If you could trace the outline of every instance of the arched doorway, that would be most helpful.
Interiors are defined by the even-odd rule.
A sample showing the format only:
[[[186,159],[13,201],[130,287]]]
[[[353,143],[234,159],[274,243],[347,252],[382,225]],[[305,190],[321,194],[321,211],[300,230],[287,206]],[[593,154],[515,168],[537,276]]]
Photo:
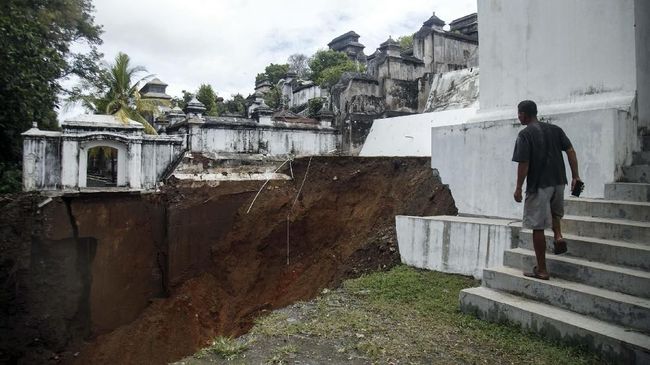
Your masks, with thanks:
[[[103,138],[101,139],[93,140],[82,143],[79,147],[78,187],[83,188],[90,187],[99,188],[122,187],[127,186],[127,178],[128,152],[127,145],[121,141],[111,140]],[[93,178],[92,184],[88,178]]]
[[[87,149],[86,187],[113,187],[117,186],[118,163],[118,149],[107,146],[98,146]]]

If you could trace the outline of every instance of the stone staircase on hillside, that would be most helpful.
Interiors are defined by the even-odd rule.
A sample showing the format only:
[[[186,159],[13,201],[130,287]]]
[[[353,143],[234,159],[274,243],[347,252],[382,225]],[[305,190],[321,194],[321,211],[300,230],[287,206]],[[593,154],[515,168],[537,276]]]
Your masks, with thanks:
[[[483,287],[463,290],[460,295],[461,310],[487,320],[512,322],[551,338],[587,346],[614,363],[629,364],[650,364],[650,137],[643,137],[643,151],[634,153],[633,165],[624,168],[622,181],[606,185],[605,199],[570,198],[566,200],[565,216],[563,220],[563,233],[568,242],[568,253],[558,256],[551,253],[553,237],[551,230],[547,232],[547,264],[552,279],[547,281],[524,277],[521,271],[531,269],[535,264],[535,256],[532,245],[532,231],[523,228],[519,234],[519,247],[504,251],[504,266],[483,270]]]

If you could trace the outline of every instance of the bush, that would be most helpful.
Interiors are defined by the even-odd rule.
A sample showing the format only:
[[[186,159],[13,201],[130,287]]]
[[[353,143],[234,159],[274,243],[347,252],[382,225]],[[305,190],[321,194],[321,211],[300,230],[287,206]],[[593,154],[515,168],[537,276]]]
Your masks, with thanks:
[[[12,193],[21,191],[22,187],[22,171],[18,166],[10,164],[4,163],[0,163],[0,194],[8,193]]]
[[[313,98],[308,101],[308,116],[311,118],[315,118],[323,106],[324,102],[324,98],[319,97],[317,98]]]

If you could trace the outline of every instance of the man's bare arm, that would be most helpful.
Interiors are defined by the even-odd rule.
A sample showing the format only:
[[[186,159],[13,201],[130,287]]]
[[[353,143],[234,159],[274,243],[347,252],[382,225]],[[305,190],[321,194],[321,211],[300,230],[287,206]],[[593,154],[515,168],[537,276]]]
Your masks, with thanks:
[[[516,189],[514,193],[514,198],[516,202],[522,202],[522,187],[528,173],[529,166],[529,162],[518,162],[517,174]]]
[[[578,166],[578,162],[576,153],[572,146],[566,152],[569,163],[570,169],[571,169],[572,177],[571,189],[574,190],[573,189],[575,185],[576,181],[581,180],[579,176]]]

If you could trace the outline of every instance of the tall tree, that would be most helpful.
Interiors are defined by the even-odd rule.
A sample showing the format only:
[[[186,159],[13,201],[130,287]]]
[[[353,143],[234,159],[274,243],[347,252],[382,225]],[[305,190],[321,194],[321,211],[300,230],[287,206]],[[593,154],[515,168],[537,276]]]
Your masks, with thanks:
[[[400,45],[401,48],[405,50],[411,48],[413,48],[413,35],[406,35],[398,38],[397,41]]]
[[[297,53],[289,56],[287,61],[289,66],[289,71],[294,72],[298,75],[299,78],[306,79],[309,77],[309,72],[310,72],[308,64],[309,58],[303,54]]]
[[[336,83],[344,72],[361,72],[364,68],[363,66],[349,59],[349,58],[345,53],[332,50],[319,50],[309,59],[309,66],[311,70],[311,76],[313,81],[323,87],[329,88]]]
[[[103,70],[96,82],[89,89],[87,84],[83,85],[87,90],[76,89],[71,101],[81,101],[85,107],[90,109],[99,114],[109,114],[116,115],[124,121],[131,119],[143,124],[146,134],[157,134],[155,130],[146,119],[145,115],[153,115],[160,102],[151,100],[143,100],[140,96],[139,91],[141,83],[153,75],[148,75],[138,79],[138,75],[147,70],[141,66],[132,66],[130,58],[127,54],[119,52],[113,64],[108,68]]]
[[[219,102],[217,107],[224,113],[243,116],[246,114],[246,99],[242,95],[238,93],[239,94],[233,94],[230,99],[224,101],[222,100]]]
[[[211,85],[207,84],[201,84],[199,88],[196,93],[196,99],[205,105],[206,109],[206,115],[213,116],[217,116],[218,114],[217,106],[216,102],[217,98],[217,94],[214,91]]]
[[[256,83],[266,78],[271,84],[275,86],[279,81],[281,79],[286,75],[289,70],[289,64],[275,64],[271,63],[265,67],[264,73],[257,74],[256,79]]]
[[[21,133],[30,128],[32,122],[37,122],[41,128],[50,129],[58,128],[55,111],[59,102],[58,95],[64,91],[59,82],[63,77],[74,75],[89,77],[98,72],[97,61],[102,57],[95,47],[100,44],[101,27],[94,24],[93,7],[90,0],[1,0],[0,5],[0,99],[2,103],[0,110],[0,193],[20,185]],[[74,53],[69,49],[72,42],[78,42],[88,45],[88,53]],[[11,177],[9,184],[1,182]]]

